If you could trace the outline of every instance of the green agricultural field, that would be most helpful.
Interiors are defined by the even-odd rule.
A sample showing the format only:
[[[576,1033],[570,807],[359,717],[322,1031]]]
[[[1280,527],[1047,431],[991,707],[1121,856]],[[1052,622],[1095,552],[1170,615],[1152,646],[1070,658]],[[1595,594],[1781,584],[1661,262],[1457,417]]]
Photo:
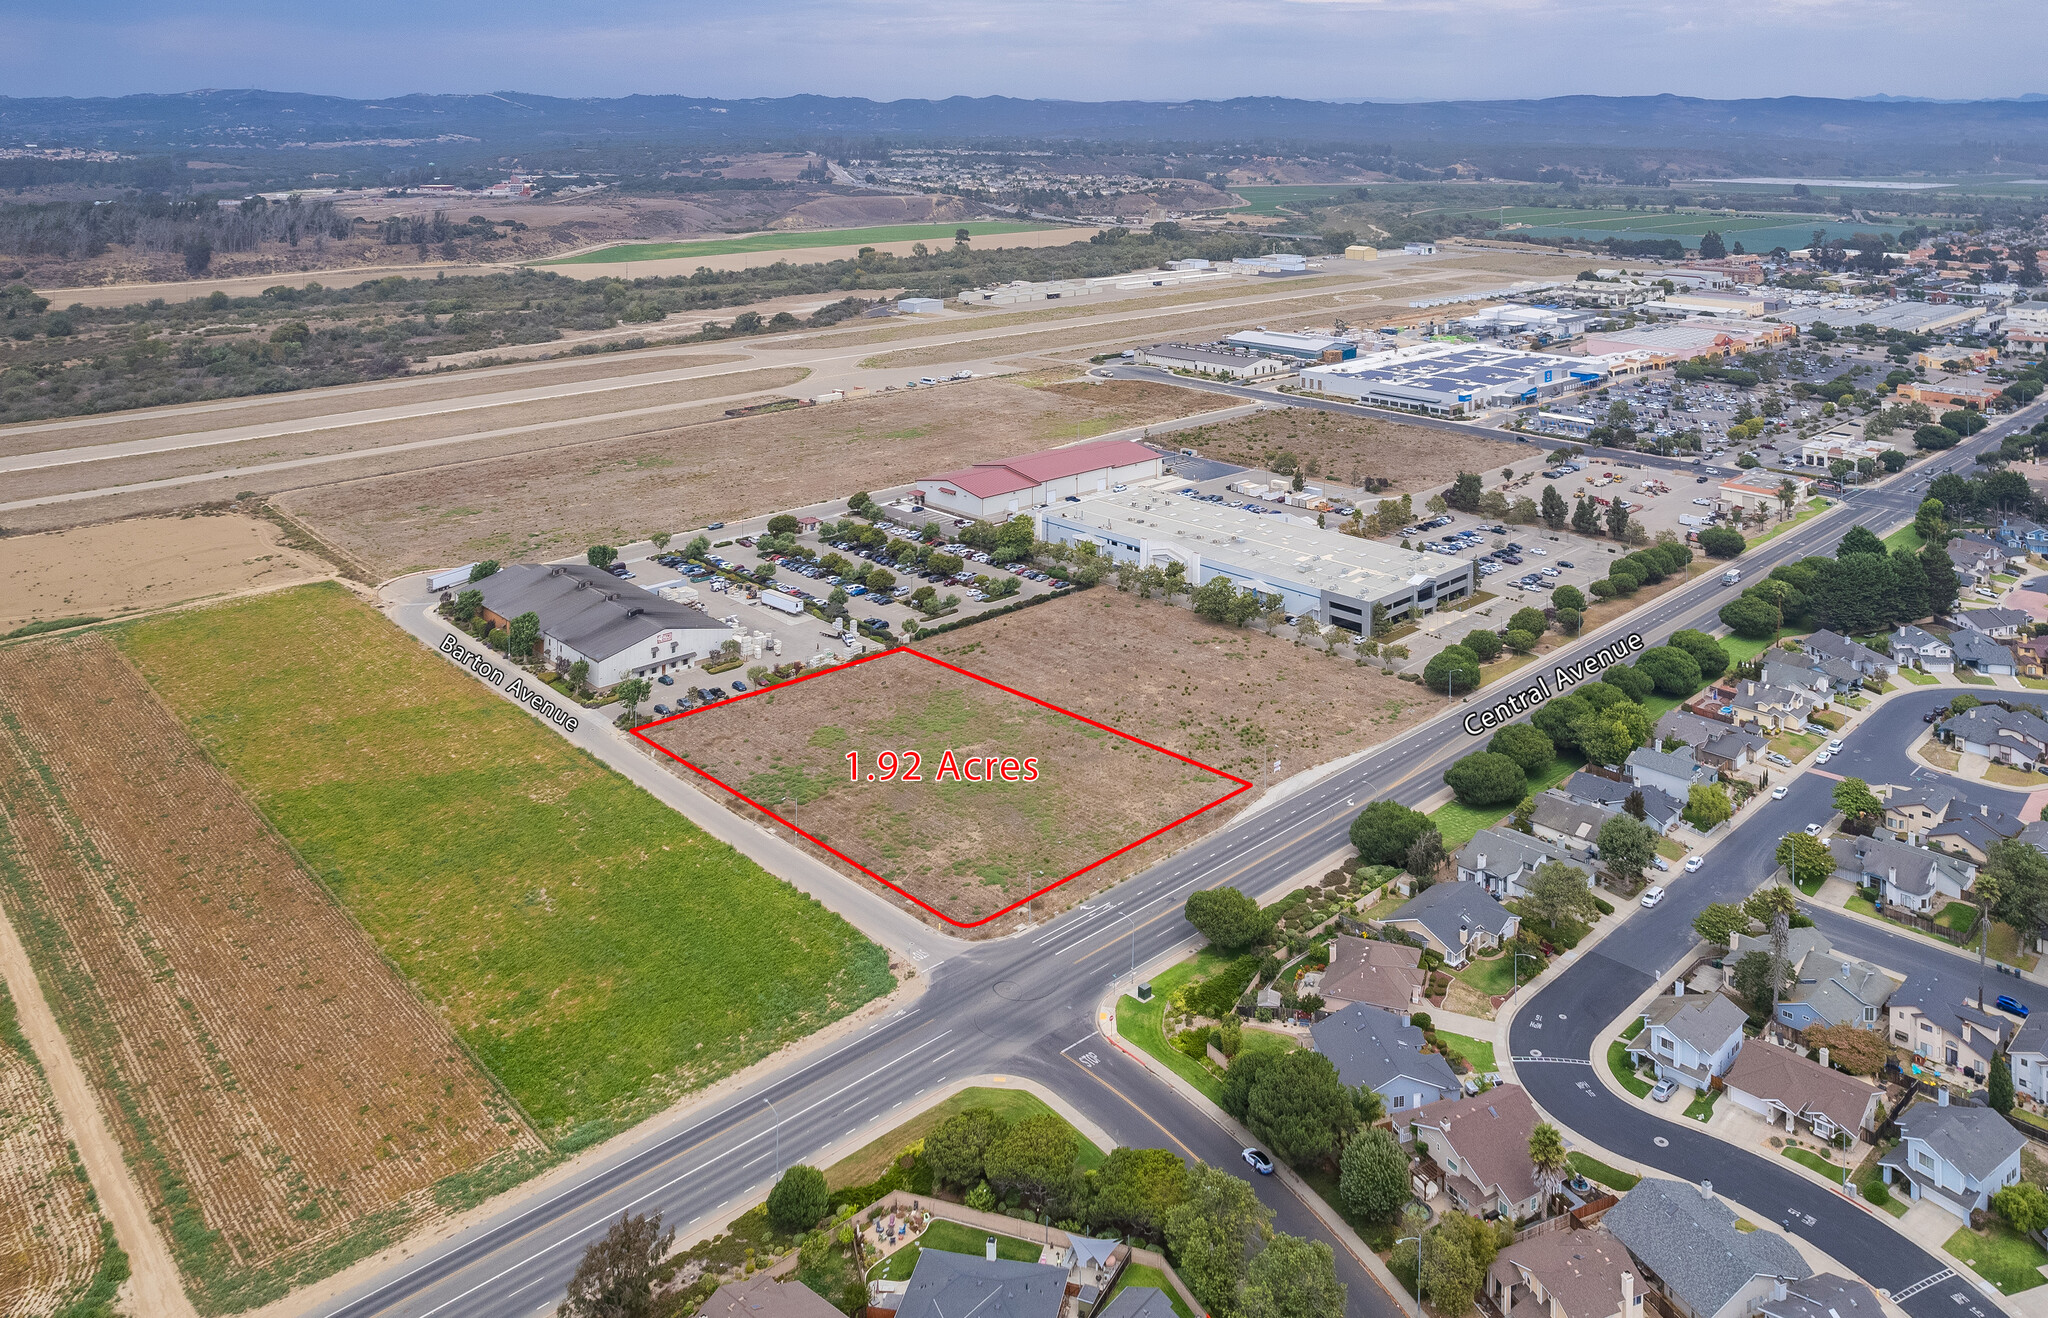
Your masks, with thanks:
[[[157,692],[560,1150],[584,1146],[834,1021],[893,987],[886,954],[825,908],[704,833],[335,586],[316,585],[134,623],[115,636]]]
[[[976,238],[1045,230],[1065,226],[999,221],[971,221],[954,224],[902,225],[815,231],[781,231],[740,237],[683,242],[621,244],[578,255],[533,263],[537,265],[616,263],[715,256],[744,253],[920,241],[951,246],[959,229],[965,228]],[[1085,235],[1076,229],[1077,242]]]
[[[1245,213],[1261,215],[1277,215],[1285,213],[1305,213],[1313,207],[1335,205],[1357,200],[1359,185],[1259,185],[1234,187],[1228,190],[1247,201],[1248,206],[1240,209]]]

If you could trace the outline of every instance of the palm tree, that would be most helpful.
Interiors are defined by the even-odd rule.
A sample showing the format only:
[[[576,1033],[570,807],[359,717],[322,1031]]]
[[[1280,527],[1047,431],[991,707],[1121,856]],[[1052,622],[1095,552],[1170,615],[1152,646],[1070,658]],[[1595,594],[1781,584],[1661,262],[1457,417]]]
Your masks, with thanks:
[[[1796,487],[1791,479],[1787,477],[1782,479],[1776,491],[1776,496],[1781,508],[1781,518],[1789,516],[1790,509],[1797,495]]]
[[[1560,1130],[1552,1124],[1544,1122],[1538,1124],[1532,1132],[1529,1143],[1529,1152],[1537,1186],[1540,1193],[1543,1213],[1547,1216],[1551,1197],[1557,1193],[1570,1169]]]

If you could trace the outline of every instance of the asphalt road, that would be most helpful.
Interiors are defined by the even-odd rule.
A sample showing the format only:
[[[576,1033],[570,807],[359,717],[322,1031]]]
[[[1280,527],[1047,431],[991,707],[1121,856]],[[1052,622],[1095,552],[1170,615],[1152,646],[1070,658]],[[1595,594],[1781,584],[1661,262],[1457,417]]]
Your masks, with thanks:
[[[968,1076],[1028,1076],[1056,1091],[1121,1142],[1172,1147],[1252,1179],[1283,1231],[1329,1238],[1283,1182],[1250,1176],[1212,1117],[1183,1101],[1096,1036],[1095,1006],[1121,973],[1198,941],[1179,913],[1187,891],[1226,884],[1261,893],[1343,847],[1349,821],[1368,800],[1387,795],[1414,804],[1440,791],[1441,767],[1474,747],[1459,707],[1288,798],[1237,820],[1215,835],[1040,928],[954,952],[925,968],[931,980],[919,1003],[821,1058],[763,1071],[726,1105],[677,1129],[654,1127],[628,1135],[569,1186],[426,1250],[321,1311],[332,1318],[396,1315],[467,1318],[539,1312],[555,1305],[583,1247],[622,1211],[660,1210],[672,1224],[709,1218],[771,1181],[776,1168],[888,1129],[894,1112],[926,1093]],[[1662,907],[1627,914],[1628,929],[1558,977],[1517,1013],[1508,1038],[1515,1054],[1560,1059],[1521,1069],[1535,1099],[1573,1130],[1598,1131],[1601,1144],[1679,1177],[1708,1180],[1757,1211],[1800,1211],[1798,1230],[1876,1284],[1899,1290],[1945,1266],[1794,1174],[1704,1135],[1647,1117],[1598,1088],[1584,1068],[1614,1015],[1691,950],[1690,910],[1745,893],[1769,872],[1768,855],[1784,828],[1824,815],[1830,782],[1804,774],[1784,801],[1761,806]],[[1750,580],[1782,561],[1831,552],[1852,523],[1882,530],[1910,519],[1917,495],[1895,481],[1758,546],[1742,562]],[[1547,659],[1567,664],[1618,635],[1639,632],[1649,643],[1681,627],[1711,627],[1730,590],[1708,575]],[[1398,1306],[1339,1244],[1337,1252],[1352,1315],[1393,1318]],[[1958,466],[2042,409],[2036,407],[1984,432],[1906,481]],[[1957,1307],[1938,1285],[1906,1303],[1917,1318]]]

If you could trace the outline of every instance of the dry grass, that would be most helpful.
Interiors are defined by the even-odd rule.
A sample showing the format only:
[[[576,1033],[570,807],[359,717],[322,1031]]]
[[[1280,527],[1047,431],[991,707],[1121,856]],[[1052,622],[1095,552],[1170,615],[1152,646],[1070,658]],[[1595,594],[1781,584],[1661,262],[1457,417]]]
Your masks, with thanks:
[[[374,1215],[431,1213],[435,1183],[539,1143],[458,1045],[443,1022],[415,996],[106,639],[95,634],[15,648],[1,698],[0,795],[10,846],[0,878],[49,997],[204,1310],[247,1297],[253,1276],[341,1245]]]
[[[668,429],[633,438],[468,463],[429,477],[414,473],[291,492],[278,503],[345,551],[381,572],[489,557],[511,560],[555,556],[594,543],[614,543],[661,529],[678,530],[780,509],[810,506],[859,488],[882,489],[953,467],[1189,414],[1214,405],[1215,399],[1191,391],[1141,382],[1078,383],[1036,388],[1005,380],[981,380],[940,388],[898,392],[805,409]]]
[[[91,1282],[107,1250],[106,1228],[85,1175],[67,1138],[59,1109],[30,1045],[19,1029],[12,1000],[0,984],[0,1291],[8,1315],[54,1314]]]
[[[1290,455],[1306,473],[1359,487],[1367,477],[1390,480],[1393,492],[1415,492],[1450,483],[1461,470],[1493,476],[1503,467],[1537,461],[1528,446],[1482,439],[1467,434],[1406,424],[1399,421],[1293,408],[1262,411],[1245,417],[1175,432],[1176,443],[1196,448],[1203,456],[1239,465],[1270,470],[1283,455]]]

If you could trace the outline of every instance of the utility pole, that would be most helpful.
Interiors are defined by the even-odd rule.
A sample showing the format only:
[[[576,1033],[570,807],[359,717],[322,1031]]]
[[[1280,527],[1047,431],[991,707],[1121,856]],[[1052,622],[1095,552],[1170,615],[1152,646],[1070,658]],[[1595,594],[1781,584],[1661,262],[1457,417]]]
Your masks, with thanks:
[[[764,1097],[763,1100],[770,1108],[775,1121],[774,1130],[774,1159],[773,1163],[775,1174],[779,1179],[779,1113],[772,1102]]]

